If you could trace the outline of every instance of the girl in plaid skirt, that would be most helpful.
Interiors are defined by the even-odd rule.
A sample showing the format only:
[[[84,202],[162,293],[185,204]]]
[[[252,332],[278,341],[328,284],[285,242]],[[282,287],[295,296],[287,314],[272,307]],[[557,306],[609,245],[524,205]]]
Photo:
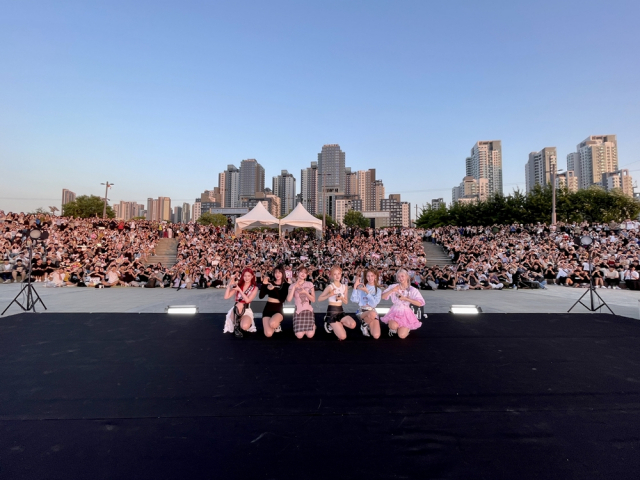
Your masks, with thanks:
[[[306,267],[300,267],[297,272],[297,281],[290,286],[287,301],[290,302],[294,299],[295,305],[295,312],[293,320],[293,326],[296,337],[300,339],[306,336],[311,339],[314,336],[316,328],[313,308],[310,303],[315,302],[315,292],[313,284],[307,280],[308,271]]]

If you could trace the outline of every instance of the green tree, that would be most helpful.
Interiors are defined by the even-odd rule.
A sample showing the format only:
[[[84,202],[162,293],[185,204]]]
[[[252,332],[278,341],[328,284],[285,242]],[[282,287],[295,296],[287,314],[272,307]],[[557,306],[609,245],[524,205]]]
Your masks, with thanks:
[[[369,219],[365,218],[362,212],[354,210],[349,210],[345,215],[343,221],[344,225],[351,227],[368,228],[370,225]]]
[[[332,228],[337,227],[337,223],[333,220],[331,216],[327,215],[326,216],[326,226],[330,228]],[[323,215],[321,214],[316,214],[315,217],[321,220],[323,219]]]
[[[75,201],[63,205],[63,216],[70,216],[79,218],[102,217],[104,205],[104,201],[101,197],[93,195],[90,196],[82,195],[77,197]],[[106,213],[108,218],[115,218],[115,213],[111,207],[112,206],[107,205]]]
[[[228,220],[226,216],[220,213],[215,214],[208,212],[204,212],[206,213],[202,213],[197,222],[202,225],[212,225],[218,227],[226,226],[228,224]]]

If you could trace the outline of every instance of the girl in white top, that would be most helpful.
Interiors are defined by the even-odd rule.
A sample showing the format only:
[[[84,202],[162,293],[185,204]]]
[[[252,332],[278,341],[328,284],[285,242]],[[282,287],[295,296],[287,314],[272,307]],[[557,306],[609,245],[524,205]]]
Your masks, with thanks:
[[[346,314],[343,309],[343,304],[348,304],[348,286],[341,283],[342,277],[342,268],[335,266],[330,269],[330,276],[331,282],[319,297],[317,301],[322,301],[328,299],[329,305],[324,321],[325,330],[329,333],[333,331],[340,341],[346,339],[346,332],[345,327],[351,329],[356,328],[356,323],[354,319]]]
[[[351,296],[351,301],[359,304],[359,309],[356,314],[362,321],[361,329],[364,336],[373,336],[374,340],[380,337],[381,331],[379,318],[375,308],[381,300],[382,291],[378,285],[379,277],[377,271],[368,268],[365,272],[365,278],[366,284],[362,284],[360,276],[356,277],[353,292]]]

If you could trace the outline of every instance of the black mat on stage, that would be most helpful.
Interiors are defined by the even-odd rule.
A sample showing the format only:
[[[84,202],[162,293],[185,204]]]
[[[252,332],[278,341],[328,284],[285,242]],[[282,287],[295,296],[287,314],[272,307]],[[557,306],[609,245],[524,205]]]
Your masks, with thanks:
[[[386,335],[376,341],[351,330],[343,343],[319,329],[314,339],[296,340],[286,319],[283,332],[267,340],[260,331],[239,340],[222,332],[223,315],[170,316],[161,314],[24,314],[0,319],[0,478],[91,478],[244,478],[305,479],[309,478],[636,479],[640,477],[640,321],[601,314],[484,314],[477,316],[430,315],[422,328],[403,341]]]

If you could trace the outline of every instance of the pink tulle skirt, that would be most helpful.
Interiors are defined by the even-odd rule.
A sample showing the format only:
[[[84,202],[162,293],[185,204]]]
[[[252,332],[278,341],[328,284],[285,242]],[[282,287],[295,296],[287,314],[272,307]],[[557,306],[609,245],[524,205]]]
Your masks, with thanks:
[[[392,320],[397,322],[400,327],[404,327],[413,330],[419,328],[422,324],[413,312],[409,306],[393,305],[385,316],[380,319],[383,322],[388,324]]]

